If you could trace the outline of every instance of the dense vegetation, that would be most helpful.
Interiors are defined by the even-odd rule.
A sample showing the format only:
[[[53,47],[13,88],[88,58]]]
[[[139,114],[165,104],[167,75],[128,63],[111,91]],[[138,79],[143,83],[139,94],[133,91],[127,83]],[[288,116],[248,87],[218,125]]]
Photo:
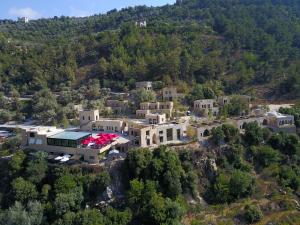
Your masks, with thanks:
[[[93,78],[100,80],[102,86],[122,90],[132,87],[135,80],[158,80],[167,83],[177,83],[184,81],[190,84],[196,83],[204,83],[214,80],[220,81],[221,86],[226,92],[249,91],[249,87],[255,87],[262,85],[264,93],[271,90],[272,93],[288,96],[292,98],[299,97],[299,40],[300,36],[299,21],[300,11],[298,1],[276,1],[218,0],[212,1],[182,0],[175,4],[162,7],[141,7],[129,8],[118,11],[113,10],[104,15],[99,15],[83,18],[71,18],[65,17],[32,21],[27,24],[5,20],[0,23],[0,75],[1,81],[0,90],[8,94],[14,90],[22,94],[31,93],[48,87],[53,91],[61,91],[64,86],[79,88]],[[149,25],[144,29],[134,26],[134,22],[140,19],[146,19]]]
[[[218,204],[240,204],[239,210],[231,213],[229,218],[222,215],[218,221],[227,224],[232,224],[232,219],[238,219],[243,224],[249,224],[260,220],[269,213],[270,209],[262,204],[267,201],[274,205],[278,204],[281,211],[295,213],[297,198],[300,188],[300,151],[299,138],[293,134],[272,133],[268,130],[259,127],[257,123],[250,123],[245,126],[245,131],[242,135],[234,126],[227,124],[213,130],[211,138],[211,146],[208,150],[202,149],[179,148],[161,147],[153,150],[145,149],[130,149],[126,159],[117,167],[108,166],[109,171],[101,167],[67,166],[48,163],[46,153],[42,152],[22,151],[18,149],[19,143],[18,136],[5,142],[2,148],[9,150],[13,155],[11,159],[1,159],[0,200],[1,205],[0,216],[0,224],[15,225],[19,224],[38,225],[44,224],[59,225],[99,225],[140,224],[159,225],[182,224],[182,219],[194,212],[205,213]],[[191,224],[208,224],[207,218],[196,217]],[[114,198],[108,197],[107,187],[111,188],[119,195]],[[262,180],[272,183],[272,187],[259,187]],[[209,205],[204,207],[198,200],[201,195]],[[297,224],[297,213],[288,224]],[[211,167],[212,164],[207,164],[212,158],[216,163],[216,168]],[[190,199],[194,199],[192,205]],[[115,179],[122,176],[120,180]]]

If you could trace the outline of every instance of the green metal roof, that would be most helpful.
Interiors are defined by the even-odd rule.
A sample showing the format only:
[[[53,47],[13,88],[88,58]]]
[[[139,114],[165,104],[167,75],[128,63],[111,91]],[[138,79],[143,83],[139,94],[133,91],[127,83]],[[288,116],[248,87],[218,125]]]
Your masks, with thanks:
[[[49,138],[53,139],[57,139],[72,140],[78,140],[87,136],[91,135],[91,133],[85,132],[79,132],[69,131],[65,131],[51,136]]]

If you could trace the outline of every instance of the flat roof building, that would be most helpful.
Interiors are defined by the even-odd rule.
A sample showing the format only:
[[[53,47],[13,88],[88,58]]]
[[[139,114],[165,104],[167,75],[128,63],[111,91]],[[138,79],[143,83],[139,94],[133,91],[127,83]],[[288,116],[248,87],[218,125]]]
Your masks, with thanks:
[[[219,107],[216,106],[216,100],[214,99],[202,99],[194,101],[194,112],[199,115],[202,116],[208,116],[210,112],[212,114],[210,115],[217,116],[219,112]]]
[[[19,127],[22,131],[22,141],[21,145],[23,148],[27,148],[39,151],[45,151],[51,154],[66,154],[78,156],[82,157],[86,162],[93,163],[99,163],[99,154],[100,154],[114,147],[122,146],[125,144],[123,139],[120,138],[120,144],[119,142],[119,138],[114,139],[104,145],[94,146],[83,146],[82,142],[86,139],[92,137],[96,138],[95,135],[90,132],[84,132],[66,131],[62,129],[58,129],[54,127]]]
[[[161,92],[162,92],[162,99],[165,101],[171,101],[180,100],[184,98],[186,96],[182,93],[178,93],[177,88],[175,87],[167,87],[163,88]]]
[[[172,101],[167,101],[165,102],[146,102],[140,103],[140,109],[136,111],[136,114],[138,118],[146,118],[146,115],[149,114],[157,114],[155,113],[162,114],[166,114],[167,119],[172,117],[174,104]]]
[[[137,82],[135,83],[136,89],[142,89],[142,88],[146,90],[152,90],[152,82],[148,81],[144,81],[140,82]]]

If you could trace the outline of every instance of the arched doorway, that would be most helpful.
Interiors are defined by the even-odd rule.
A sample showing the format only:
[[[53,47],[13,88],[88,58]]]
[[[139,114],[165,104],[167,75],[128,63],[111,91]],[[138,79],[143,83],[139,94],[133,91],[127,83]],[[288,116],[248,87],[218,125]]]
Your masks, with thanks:
[[[210,134],[210,132],[207,128],[203,133],[204,138],[205,137],[208,137]]]

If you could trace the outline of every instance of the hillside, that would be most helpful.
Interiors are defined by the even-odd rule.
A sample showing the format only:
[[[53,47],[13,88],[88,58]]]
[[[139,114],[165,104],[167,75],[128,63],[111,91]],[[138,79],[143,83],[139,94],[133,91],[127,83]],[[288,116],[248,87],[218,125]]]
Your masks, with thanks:
[[[258,93],[264,97],[291,99],[299,97],[300,81],[299,75],[300,35],[300,10],[298,1],[265,0],[261,1],[235,0],[201,0],[182,0],[173,5],[168,5],[161,7],[149,7],[143,6],[110,11],[106,14],[82,18],[72,18],[64,17],[31,21],[27,24],[6,20],[0,21],[0,91],[8,93],[15,89],[22,94],[30,93],[48,87],[58,92],[65,86],[79,87],[90,79],[99,79],[102,86],[120,90],[130,88],[136,80],[154,80],[177,84],[183,81],[191,84],[198,83],[205,83],[211,80],[221,81],[223,90],[228,93],[242,92],[256,94],[256,86],[260,89]],[[147,21],[147,28],[134,27],[134,22],[141,19]]]

